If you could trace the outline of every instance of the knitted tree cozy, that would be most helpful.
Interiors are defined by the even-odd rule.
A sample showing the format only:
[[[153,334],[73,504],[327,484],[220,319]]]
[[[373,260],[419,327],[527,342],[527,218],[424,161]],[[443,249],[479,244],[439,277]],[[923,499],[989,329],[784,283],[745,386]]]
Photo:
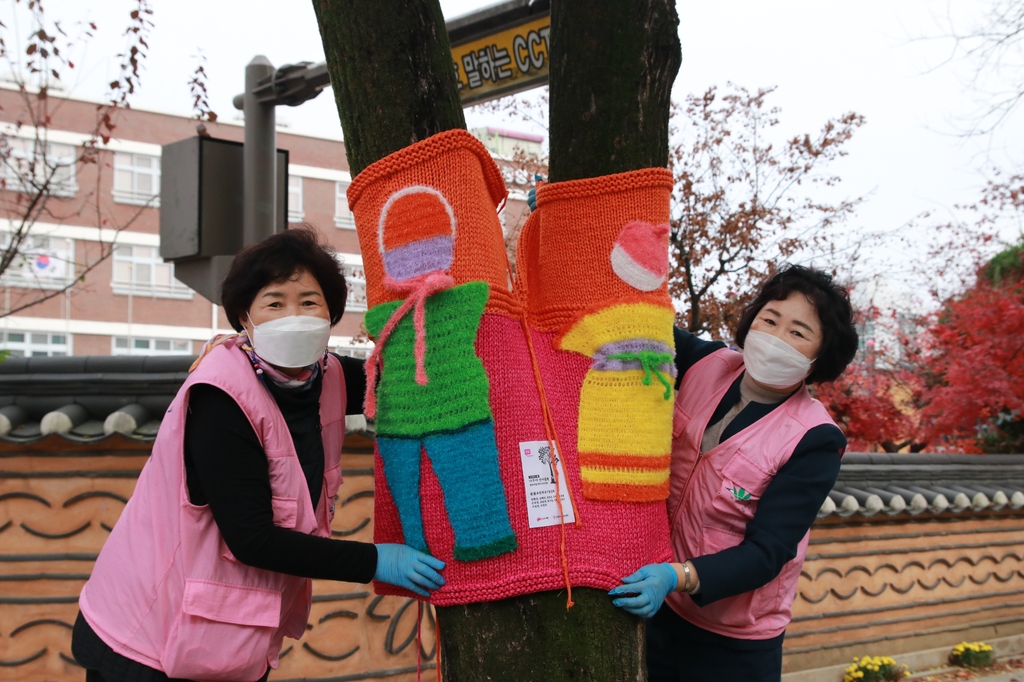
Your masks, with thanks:
[[[580,315],[597,305],[620,300],[646,301],[671,306],[664,280],[653,291],[643,291],[620,277],[613,267],[612,253],[627,224],[638,220],[655,226],[668,224],[672,177],[670,170],[653,168],[601,177],[546,184],[537,189],[538,220],[529,220],[521,234],[517,250],[517,268],[522,268],[525,260],[528,272],[527,311],[532,326],[540,330],[560,332],[579,319]],[[667,270],[667,235],[665,235],[663,259]],[[527,228],[533,228],[535,234],[527,235]]]
[[[582,384],[592,369],[592,356],[555,348],[556,327],[532,328],[526,321],[529,281],[544,274],[547,286],[576,286],[555,273],[561,263],[535,261],[529,272],[519,266],[516,291],[511,289],[500,223],[496,211],[506,195],[499,171],[483,146],[465,131],[451,130],[410,146],[372,165],[355,178],[348,193],[362,247],[369,303],[366,326],[384,349],[375,404],[378,434],[375,462],[374,540],[423,547],[446,562],[445,585],[430,598],[437,606],[477,602],[578,585],[607,589],[643,564],[671,560],[665,501],[596,500],[584,495],[577,444]],[[550,422],[561,456],[569,496],[563,512],[575,513],[576,523],[535,526],[525,480],[520,446],[548,439]],[[581,263],[583,271],[605,266],[612,277],[611,252],[625,222]],[[422,268],[444,268],[446,205],[450,207],[451,260],[448,283]],[[643,362],[635,367],[642,386],[661,396],[664,390],[652,369],[650,386],[643,385]],[[626,237],[623,248],[642,270],[650,264]],[[383,214],[389,224],[401,212],[415,217],[401,220],[402,230],[379,229]],[[393,273],[425,281],[399,292]],[[496,446],[497,478],[488,474],[489,458],[480,454]],[[375,584],[377,593],[411,595],[394,586]],[[651,222],[658,216],[640,211],[634,218]],[[505,522],[511,525],[512,546],[502,534]],[[483,405],[475,398],[482,386],[488,390]],[[655,358],[646,365],[667,374]],[[541,377],[546,401],[542,401],[536,375]],[[643,293],[619,280],[622,290]],[[606,299],[593,296],[583,308]],[[664,327],[652,321],[650,335]],[[467,351],[466,338],[476,341]]]

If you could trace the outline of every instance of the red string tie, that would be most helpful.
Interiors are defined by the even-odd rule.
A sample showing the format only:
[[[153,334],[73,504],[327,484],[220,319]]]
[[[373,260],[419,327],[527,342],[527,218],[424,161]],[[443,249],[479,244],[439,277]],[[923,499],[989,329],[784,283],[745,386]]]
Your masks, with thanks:
[[[426,340],[425,319],[425,305],[427,297],[455,286],[452,276],[442,271],[436,271],[404,280],[396,280],[386,275],[383,284],[390,290],[407,295],[405,299],[392,315],[379,335],[374,348],[366,363],[367,384],[364,405],[364,413],[367,418],[374,418],[376,413],[375,389],[378,369],[384,344],[403,317],[412,309],[415,332],[414,350],[416,361],[416,381],[420,386],[428,384],[428,378],[425,368]]]

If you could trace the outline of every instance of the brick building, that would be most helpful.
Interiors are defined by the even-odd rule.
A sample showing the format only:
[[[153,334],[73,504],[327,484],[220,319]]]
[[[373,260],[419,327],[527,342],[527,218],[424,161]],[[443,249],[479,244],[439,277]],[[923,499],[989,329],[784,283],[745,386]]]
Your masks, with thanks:
[[[174,278],[174,266],[159,257],[159,202],[161,145],[197,135],[197,121],[186,116],[136,109],[116,111],[114,138],[100,146],[97,164],[74,164],[74,160],[96,126],[97,103],[51,95],[47,111],[51,119],[44,136],[49,159],[66,160],[68,166],[59,168],[45,214],[39,217],[20,260],[7,269],[0,281],[4,317],[0,319],[0,346],[12,355],[189,355],[197,353],[206,339],[229,328],[221,309]],[[361,339],[362,316],[366,306],[357,236],[345,193],[351,180],[342,139],[302,134],[279,126],[276,145],[289,151],[288,204],[289,223],[312,223],[340,255],[351,287],[345,315],[332,332],[331,347],[344,354],[365,355],[368,343]],[[31,160],[37,137],[25,100],[13,84],[0,83],[0,129],[10,145],[9,163]],[[506,131],[483,130],[482,134],[502,168],[511,194],[501,220],[514,226],[522,219],[527,178],[501,153],[511,149]],[[24,198],[10,164],[5,164],[0,201],[0,240],[6,241],[24,212]],[[215,138],[243,141],[242,123],[205,123],[206,132]],[[18,310],[43,294],[56,292],[83,275],[84,268],[95,263],[81,282],[37,305]],[[519,143],[539,153],[539,141],[525,136]],[[110,258],[98,259],[113,241],[116,246]]]

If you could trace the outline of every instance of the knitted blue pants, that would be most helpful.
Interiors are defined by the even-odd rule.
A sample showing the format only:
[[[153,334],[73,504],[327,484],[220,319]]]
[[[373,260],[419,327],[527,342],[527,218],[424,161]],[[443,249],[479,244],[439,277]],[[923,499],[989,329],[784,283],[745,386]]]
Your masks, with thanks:
[[[489,420],[452,433],[426,435],[421,439],[378,436],[377,443],[389,489],[397,507],[406,544],[421,551],[429,551],[424,535],[420,493],[421,452],[425,450],[442,489],[446,511],[455,535],[454,557],[459,560],[470,561],[498,555],[515,549],[517,545],[509,520],[503,485],[500,476],[493,422]]]

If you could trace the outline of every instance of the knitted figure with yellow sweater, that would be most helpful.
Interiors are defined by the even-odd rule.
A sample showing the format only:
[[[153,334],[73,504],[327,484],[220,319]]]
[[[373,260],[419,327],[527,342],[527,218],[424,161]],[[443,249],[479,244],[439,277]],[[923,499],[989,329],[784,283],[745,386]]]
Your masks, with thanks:
[[[399,513],[406,545],[429,552],[424,534],[420,500],[421,451],[425,451],[444,491],[448,516],[455,534],[454,558],[468,562],[514,550],[517,543],[509,521],[498,465],[498,456],[488,395],[489,385],[486,373],[473,348],[489,291],[487,282],[471,282],[457,286],[448,271],[452,264],[456,222],[451,205],[436,188],[414,185],[400,189],[390,196],[381,211],[378,227],[378,244],[385,272],[384,285],[407,298],[376,305],[365,316],[366,329],[378,342],[367,364],[366,416],[376,417],[377,443],[388,485]],[[383,359],[384,370],[376,387],[377,359]]]
[[[638,297],[634,300],[599,304],[556,339],[560,348],[590,356],[594,361],[581,389],[578,437],[578,449],[584,495],[594,499],[637,501],[666,499],[668,492],[675,368],[672,330],[675,313],[671,305]],[[668,226],[633,220],[624,227],[609,257],[615,275],[640,292],[657,291],[666,279],[668,267]]]
[[[557,331],[554,347],[588,356],[593,361],[580,390],[577,443],[583,493],[589,499],[639,502],[662,500],[668,497],[672,426],[674,363],[673,325],[675,313],[667,291],[668,251],[668,197],[672,177],[666,169],[648,169],[631,173],[543,185],[537,189],[537,210],[521,235],[519,260],[543,265],[523,273],[520,282],[528,289],[531,322]],[[574,278],[576,263],[586,263],[586,275]]]

